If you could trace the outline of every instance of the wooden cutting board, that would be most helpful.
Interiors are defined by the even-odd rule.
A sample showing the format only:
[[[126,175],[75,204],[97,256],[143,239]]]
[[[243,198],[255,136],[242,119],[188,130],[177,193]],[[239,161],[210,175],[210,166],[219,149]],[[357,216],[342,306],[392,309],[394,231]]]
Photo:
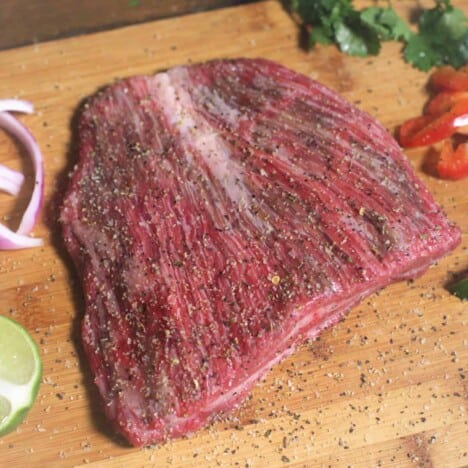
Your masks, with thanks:
[[[270,1],[194,15],[12,50],[0,53],[0,97],[17,97],[34,101],[36,114],[20,117],[36,136],[44,152],[46,177],[45,204],[35,234],[46,239],[44,248],[0,253],[0,312],[23,323],[39,343],[44,365],[44,375],[37,402],[23,424],[16,431],[0,439],[0,466],[73,466],[90,463],[99,466],[308,466],[459,466],[468,465],[467,386],[467,304],[450,295],[443,286],[456,274],[468,268],[468,181],[450,182],[441,181],[430,172],[431,151],[408,150],[407,157],[448,214],[463,230],[463,244],[416,281],[392,285],[354,308],[343,322],[323,333],[318,341],[303,345],[293,356],[275,367],[241,407],[227,418],[186,439],[147,449],[130,448],[114,434],[102,414],[80,342],[79,330],[83,309],[80,288],[60,238],[56,215],[62,189],[74,160],[69,145],[74,113],[82,99],[119,77],[143,73],[152,73],[171,66],[220,57],[257,56],[273,59],[323,82],[380,120],[391,131],[406,118],[419,114],[426,98],[427,75],[402,62],[399,44],[386,44],[379,56],[363,59],[346,57],[332,47],[322,47],[309,54],[298,47],[298,28],[277,1]],[[21,150],[2,133],[0,137],[0,162],[26,172],[31,180],[31,165]],[[18,199],[0,194],[0,215],[6,224],[15,227],[28,195],[26,188]],[[402,0],[397,7],[407,17],[415,2]],[[468,0],[454,2],[466,10]]]

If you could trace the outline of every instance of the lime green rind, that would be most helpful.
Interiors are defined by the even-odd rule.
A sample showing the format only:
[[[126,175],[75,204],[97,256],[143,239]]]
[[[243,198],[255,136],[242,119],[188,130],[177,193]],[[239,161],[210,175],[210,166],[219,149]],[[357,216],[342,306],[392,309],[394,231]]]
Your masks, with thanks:
[[[28,382],[22,385],[16,383],[21,372],[10,372],[8,368],[8,361],[5,365],[5,358],[2,367],[4,371],[0,377],[0,395],[9,404],[3,404],[1,409],[0,418],[0,437],[9,433],[15,429],[24,419],[31,408],[37,396],[42,376],[43,369],[38,346],[26,330],[21,325],[7,317],[0,316],[0,330],[3,328],[3,336],[5,336],[5,331],[10,332],[18,338],[24,339],[27,349],[25,354],[27,358],[32,361],[31,366],[31,370]],[[8,381],[5,377],[13,376],[12,381]],[[10,409],[9,415],[4,413],[8,410],[8,406]],[[20,365],[19,362],[14,361],[15,366]],[[0,340],[2,337],[1,330],[0,332]],[[3,356],[8,353],[3,353]]]
[[[39,353],[36,344],[25,328],[21,325],[8,317],[0,316],[0,378],[19,385],[28,383],[34,374],[37,363]]]

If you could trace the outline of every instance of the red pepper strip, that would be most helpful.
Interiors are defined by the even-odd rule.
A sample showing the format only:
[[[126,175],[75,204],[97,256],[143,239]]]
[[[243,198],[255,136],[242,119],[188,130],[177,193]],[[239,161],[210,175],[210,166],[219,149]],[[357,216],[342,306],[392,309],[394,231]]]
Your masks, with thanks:
[[[424,110],[425,114],[434,115],[439,115],[450,110],[451,107],[457,102],[468,98],[468,91],[441,91],[428,101],[426,105]]]
[[[440,141],[453,135],[458,130],[454,125],[455,119],[462,117],[468,116],[468,99],[463,99],[452,106],[450,110],[440,115],[425,115],[411,119],[403,124],[399,133],[400,144],[405,147],[414,147],[427,146]]]
[[[432,86],[436,89],[441,89],[451,91],[468,91],[468,66],[464,66],[457,70],[450,66],[444,66],[437,69],[431,76],[430,81]]]
[[[445,140],[440,154],[440,158],[437,167],[438,172],[441,177],[447,179],[457,180],[468,176],[468,142],[460,143],[454,151],[454,149],[450,140]]]
[[[432,115],[423,115],[408,120],[404,122],[401,126],[399,130],[399,141],[402,147],[410,147],[414,135],[418,133],[428,126],[436,117]]]

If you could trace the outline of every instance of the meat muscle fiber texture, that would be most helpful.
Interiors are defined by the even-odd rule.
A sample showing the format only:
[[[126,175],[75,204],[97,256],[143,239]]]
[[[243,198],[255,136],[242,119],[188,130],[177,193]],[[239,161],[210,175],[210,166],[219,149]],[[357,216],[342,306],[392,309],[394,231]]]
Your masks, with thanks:
[[[261,59],[236,59],[177,67],[153,76],[138,76],[120,81],[97,93],[83,106],[78,123],[79,155],[61,211],[64,240],[82,278],[86,308],[82,329],[84,347],[107,415],[120,433],[136,446],[150,444],[190,433],[242,401],[255,382],[299,344],[335,322],[364,297],[394,281],[416,277],[459,243],[460,231],[450,223],[412,169],[393,138],[377,122],[326,87],[280,65]]]

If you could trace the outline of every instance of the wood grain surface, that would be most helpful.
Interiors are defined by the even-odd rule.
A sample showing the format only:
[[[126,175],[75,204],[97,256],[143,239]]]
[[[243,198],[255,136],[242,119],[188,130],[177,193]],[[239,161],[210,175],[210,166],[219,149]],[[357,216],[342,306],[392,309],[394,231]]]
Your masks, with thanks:
[[[145,449],[131,448],[111,430],[102,413],[80,343],[79,330],[83,309],[80,287],[60,238],[56,215],[61,191],[74,160],[70,145],[75,112],[82,99],[120,77],[142,73],[149,74],[174,65],[220,57],[257,56],[273,59],[323,82],[380,120],[391,131],[404,120],[419,113],[427,97],[427,75],[402,62],[399,44],[385,44],[380,56],[363,59],[346,57],[332,47],[321,47],[308,54],[299,48],[297,26],[276,1],[267,1],[0,52],[0,97],[19,97],[35,102],[35,115],[19,117],[38,139],[44,153],[46,177],[45,205],[34,235],[45,238],[44,248],[0,253],[0,312],[23,323],[39,344],[44,366],[43,379],[35,406],[19,429],[0,439],[0,466],[196,466],[356,466],[420,466],[459,467],[468,465],[467,385],[466,370],[468,354],[467,320],[468,304],[450,295],[444,286],[468,267],[468,181],[444,182],[433,175],[431,168],[432,150],[420,149],[406,152],[413,166],[451,218],[464,231],[461,245],[416,281],[395,284],[366,299],[335,327],[324,332],[316,342],[304,344],[295,354],[276,367],[256,387],[242,407],[192,437]],[[16,199],[0,193],[0,216],[3,223],[15,228],[31,187],[32,167],[23,151],[4,134],[0,132],[0,162],[26,172],[29,184]],[[409,15],[415,1],[396,2],[401,14]],[[467,11],[468,0],[453,2]]]

